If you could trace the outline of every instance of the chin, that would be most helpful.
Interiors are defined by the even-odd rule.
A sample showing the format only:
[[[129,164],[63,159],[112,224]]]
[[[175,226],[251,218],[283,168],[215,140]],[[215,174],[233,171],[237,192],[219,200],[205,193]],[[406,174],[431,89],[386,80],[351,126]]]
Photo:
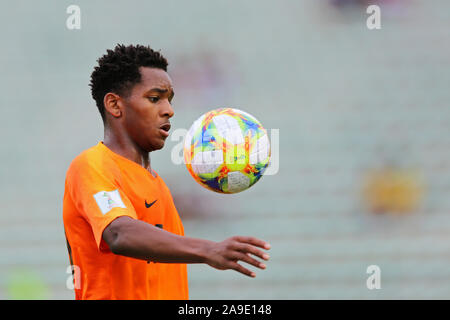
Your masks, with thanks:
[[[150,152],[159,150],[163,148],[165,144],[165,141],[157,141],[159,142],[154,142],[149,144],[149,148],[147,148],[147,151]]]

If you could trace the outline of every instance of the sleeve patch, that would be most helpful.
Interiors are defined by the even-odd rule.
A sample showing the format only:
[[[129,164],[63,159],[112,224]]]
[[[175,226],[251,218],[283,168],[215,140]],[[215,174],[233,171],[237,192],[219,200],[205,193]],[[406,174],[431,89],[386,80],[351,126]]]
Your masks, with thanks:
[[[116,207],[126,208],[126,207],[122,200],[118,189],[117,189],[113,191],[101,191],[93,195],[103,215],[107,213],[112,209]]]

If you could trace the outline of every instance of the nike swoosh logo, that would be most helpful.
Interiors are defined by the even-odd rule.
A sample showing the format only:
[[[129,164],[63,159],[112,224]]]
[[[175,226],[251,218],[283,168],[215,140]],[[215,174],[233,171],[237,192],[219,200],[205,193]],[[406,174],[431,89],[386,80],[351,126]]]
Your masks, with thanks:
[[[150,203],[146,203],[148,202],[145,200],[145,204],[146,208],[150,208],[157,200],[154,201]]]

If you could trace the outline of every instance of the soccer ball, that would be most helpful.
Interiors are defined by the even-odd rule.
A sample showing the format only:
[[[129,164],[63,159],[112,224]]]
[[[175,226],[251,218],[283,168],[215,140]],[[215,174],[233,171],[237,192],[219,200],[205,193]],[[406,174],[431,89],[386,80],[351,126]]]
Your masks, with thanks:
[[[230,194],[240,192],[255,184],[262,176],[270,161],[270,145],[267,133],[258,120],[249,114],[240,110],[231,108],[220,108],[207,112],[195,121],[186,135],[184,145],[184,158],[187,169],[195,180],[204,187],[215,192]]]

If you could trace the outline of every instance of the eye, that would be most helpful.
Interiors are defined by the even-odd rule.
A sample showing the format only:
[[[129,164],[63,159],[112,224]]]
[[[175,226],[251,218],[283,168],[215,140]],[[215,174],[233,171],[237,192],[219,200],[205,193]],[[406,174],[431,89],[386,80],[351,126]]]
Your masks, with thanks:
[[[157,103],[159,101],[159,97],[148,97],[149,101],[153,103]]]

